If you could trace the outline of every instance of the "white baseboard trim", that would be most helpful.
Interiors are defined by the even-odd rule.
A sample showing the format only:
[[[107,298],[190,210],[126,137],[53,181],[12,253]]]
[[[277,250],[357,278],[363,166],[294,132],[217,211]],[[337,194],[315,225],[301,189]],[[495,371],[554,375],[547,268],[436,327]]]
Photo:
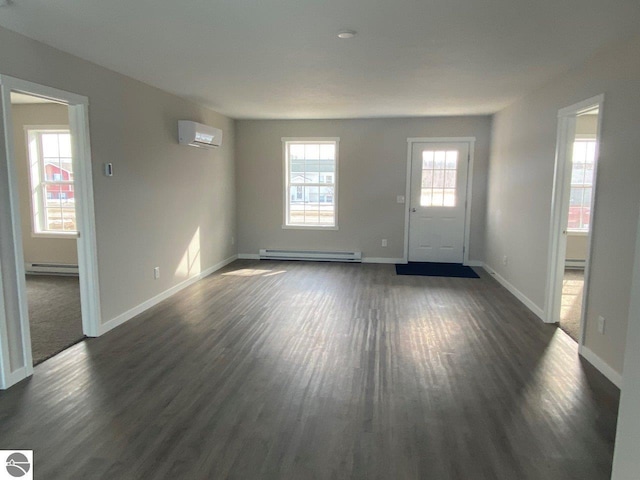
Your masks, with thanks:
[[[586,265],[586,261],[584,260],[566,260],[565,263],[565,268],[567,268],[584,269]]]
[[[616,371],[591,350],[587,347],[583,345],[580,345],[578,351],[580,355],[584,358],[614,384],[619,388],[622,388],[622,375]]]
[[[180,283],[157,295],[129,310],[106,322],[101,325],[98,330],[98,336],[99,336],[115,328],[178,292],[191,285],[229,264],[238,258],[238,255],[234,255],[187,279]]]
[[[484,262],[477,260],[470,260],[463,264],[466,266],[473,267],[482,267],[484,266]]]
[[[396,264],[403,263],[403,258],[376,257],[363,257],[362,259],[362,263],[385,264]]]
[[[490,274],[505,288],[511,293],[530,310],[544,322],[545,320],[544,310],[538,306],[525,295],[487,264],[483,264],[483,268]]]
[[[259,260],[259,254],[255,254],[239,253],[237,256],[238,259],[244,259]]]

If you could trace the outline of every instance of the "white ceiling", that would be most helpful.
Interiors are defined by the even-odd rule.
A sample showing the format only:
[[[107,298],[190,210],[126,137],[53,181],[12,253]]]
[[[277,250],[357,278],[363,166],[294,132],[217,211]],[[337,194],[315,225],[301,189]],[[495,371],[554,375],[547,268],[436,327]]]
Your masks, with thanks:
[[[602,46],[637,33],[640,22],[640,0],[188,0],[55,0],[15,0],[12,5],[0,8],[0,25],[170,92],[183,96],[235,118],[335,118],[476,114],[493,113],[558,74],[581,62]],[[353,40],[339,40],[335,34],[345,27],[359,31]]]

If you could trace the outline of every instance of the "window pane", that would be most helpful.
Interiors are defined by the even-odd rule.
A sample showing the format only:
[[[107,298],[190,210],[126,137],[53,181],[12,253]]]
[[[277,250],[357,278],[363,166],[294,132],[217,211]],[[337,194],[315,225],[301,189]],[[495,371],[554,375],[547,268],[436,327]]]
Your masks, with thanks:
[[[573,156],[573,162],[584,163],[586,158],[586,154],[587,146],[586,142],[582,141],[574,141]]]
[[[289,216],[286,220],[286,224],[297,225],[335,225],[335,189],[334,185],[336,174],[336,144],[314,143],[301,143],[297,144],[289,144],[289,150],[288,173],[290,185],[287,196]],[[312,186],[308,184],[322,184],[327,186]]]
[[[444,190],[441,189],[439,190],[434,189],[432,195],[432,205],[435,206],[443,206],[444,204]]]
[[[318,160],[320,157],[320,149],[318,144],[306,144],[305,147],[305,158],[308,160]]]
[[[457,169],[457,164],[458,152],[456,151],[450,151],[446,152],[446,168],[449,169],[453,169],[453,170]]]
[[[289,147],[289,154],[290,160],[295,159],[304,159],[304,153],[305,149],[303,144],[290,144]]]
[[[73,173],[73,169],[72,158],[70,157],[61,157],[60,160],[60,167],[69,174],[69,177],[71,177]]]
[[[422,206],[432,206],[432,192],[431,188],[427,189],[422,189],[421,193],[420,204]]]
[[[445,187],[447,188],[451,188],[455,189],[456,185],[457,170],[447,170],[445,176]]]
[[[580,229],[581,221],[581,207],[570,206],[569,210],[568,219],[568,229]]]
[[[60,163],[58,158],[53,159],[44,159],[44,166],[45,172],[44,177],[46,181],[58,181],[63,179],[61,173]]]
[[[444,188],[445,184],[445,174],[444,170],[435,170],[433,173],[433,188],[436,189],[436,188],[440,189]]]
[[[588,164],[585,166],[584,179],[584,184],[590,186],[593,184],[593,169],[594,167],[593,162],[592,164]]]
[[[582,163],[573,163],[572,167],[572,171],[571,184],[574,185],[582,185],[584,182],[584,173],[585,165]]]
[[[71,150],[71,143],[70,134],[60,133],[62,134],[58,134],[59,145],[60,155],[62,157],[72,157]]]
[[[317,203],[318,191],[318,187],[304,187],[313,190],[309,194],[309,198],[315,198],[317,201],[311,201],[305,204],[305,223],[315,224],[319,224],[319,204]]]
[[[581,210],[581,214],[582,228],[589,229],[590,225],[590,215],[591,211],[590,207],[583,207]]]
[[[43,152],[42,151],[43,157],[59,157],[60,155],[58,140],[59,135],[56,133],[43,133],[41,136]]]
[[[303,199],[303,187],[299,186],[291,186],[289,189],[289,199],[290,205],[295,205],[293,204],[301,203]]]
[[[55,231],[76,231],[75,197],[74,186],[70,184],[49,184],[44,186],[43,190],[45,211],[45,220],[44,229]]]
[[[320,172],[326,177],[327,174],[331,175],[332,179],[331,182],[333,182],[333,177],[335,173],[335,160],[329,159],[330,160],[325,159],[321,159],[318,164]]]
[[[595,154],[596,142],[594,141],[590,141],[592,142],[587,142],[586,163],[591,164],[595,163]]]
[[[320,147],[320,157],[321,159],[330,160],[335,160],[335,145],[333,144],[321,144]]]
[[[445,189],[444,194],[444,206],[447,206],[452,207],[456,205],[456,190],[454,189]]]
[[[32,204],[32,214],[36,232],[72,232],[77,230],[75,210],[75,194],[73,184],[73,166],[71,153],[71,138],[68,132],[33,130],[29,130],[29,162],[30,174],[33,181],[32,188],[32,194],[35,200]]]
[[[45,229],[51,231],[63,231],[63,220],[62,209],[58,208],[46,208]]]
[[[434,153],[433,151],[423,151],[423,169],[433,169]]]
[[[458,151],[423,151],[422,187],[420,202],[421,206],[442,206],[451,207],[456,205],[456,192],[458,157]]]
[[[324,205],[333,205],[334,188],[332,187],[320,187],[320,202]]]
[[[573,206],[582,206],[582,202],[583,188],[579,188],[573,187],[571,188],[570,199],[570,205]]]
[[[320,174],[319,159],[307,159],[305,163],[305,183],[320,183]]]
[[[303,159],[294,159],[289,161],[290,173],[290,183],[305,183],[305,163]]]
[[[422,188],[430,188],[432,187],[433,177],[433,170],[426,170],[426,169],[422,171]]]

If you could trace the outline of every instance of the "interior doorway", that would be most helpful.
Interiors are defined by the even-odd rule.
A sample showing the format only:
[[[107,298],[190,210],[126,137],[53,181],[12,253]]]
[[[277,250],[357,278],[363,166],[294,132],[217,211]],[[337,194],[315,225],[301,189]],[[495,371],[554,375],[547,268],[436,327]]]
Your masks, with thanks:
[[[88,123],[88,98],[0,74],[0,106],[2,110],[2,122],[0,126],[0,147],[4,152],[0,180],[2,203],[0,210],[0,308],[0,388],[7,388],[33,373],[33,365],[85,336],[97,336],[100,332],[100,306],[98,286],[93,190]],[[72,308],[60,305],[63,301],[50,295],[56,289],[76,299],[79,304],[80,318],[76,314],[70,334],[52,343],[51,332],[60,333],[51,318],[43,320],[51,326],[41,339],[31,338],[35,328],[29,312],[36,313],[37,307],[29,297],[31,288],[27,279],[27,272],[35,274],[66,273],[66,280],[45,285],[41,276],[37,286],[46,298],[41,308],[46,318]],[[48,106],[57,121],[48,121],[41,111],[42,121],[16,127],[15,121],[27,110],[37,110]],[[40,242],[34,250],[29,242],[53,237],[70,242],[63,247],[44,247]],[[21,168],[27,177],[26,203],[21,203]],[[31,342],[43,340],[52,344],[42,351]],[[65,284],[73,284],[69,294]],[[49,248],[48,261],[43,252]]]
[[[405,257],[408,262],[466,263],[468,259],[469,219],[467,207],[470,199],[471,189],[473,139],[464,138],[460,139],[449,138],[447,139],[409,139],[409,148],[407,172],[407,187],[408,207],[406,223],[406,240]]]
[[[78,275],[77,232],[74,179],[68,105],[28,94],[11,92],[12,123],[14,138],[15,167],[21,219],[22,247],[25,268],[32,355],[34,366],[83,339],[81,304]]]
[[[551,257],[547,312],[547,317],[550,322],[556,323],[574,340],[581,346],[584,342],[584,320],[587,301],[591,238],[597,175],[600,119],[603,97],[595,97],[560,111],[551,233]]]

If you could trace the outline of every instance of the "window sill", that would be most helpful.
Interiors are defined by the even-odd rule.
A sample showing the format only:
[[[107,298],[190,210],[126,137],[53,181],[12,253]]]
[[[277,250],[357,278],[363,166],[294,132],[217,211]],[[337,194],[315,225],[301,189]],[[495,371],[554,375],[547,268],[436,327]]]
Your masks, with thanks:
[[[567,230],[567,234],[568,236],[585,237],[589,235],[589,233],[588,231],[578,230]]]
[[[40,238],[63,239],[78,239],[78,232],[57,233],[51,232],[32,232],[31,237],[34,238]]]
[[[301,225],[282,225],[282,229],[301,230],[319,230],[336,231],[340,229],[336,226],[321,226]]]

